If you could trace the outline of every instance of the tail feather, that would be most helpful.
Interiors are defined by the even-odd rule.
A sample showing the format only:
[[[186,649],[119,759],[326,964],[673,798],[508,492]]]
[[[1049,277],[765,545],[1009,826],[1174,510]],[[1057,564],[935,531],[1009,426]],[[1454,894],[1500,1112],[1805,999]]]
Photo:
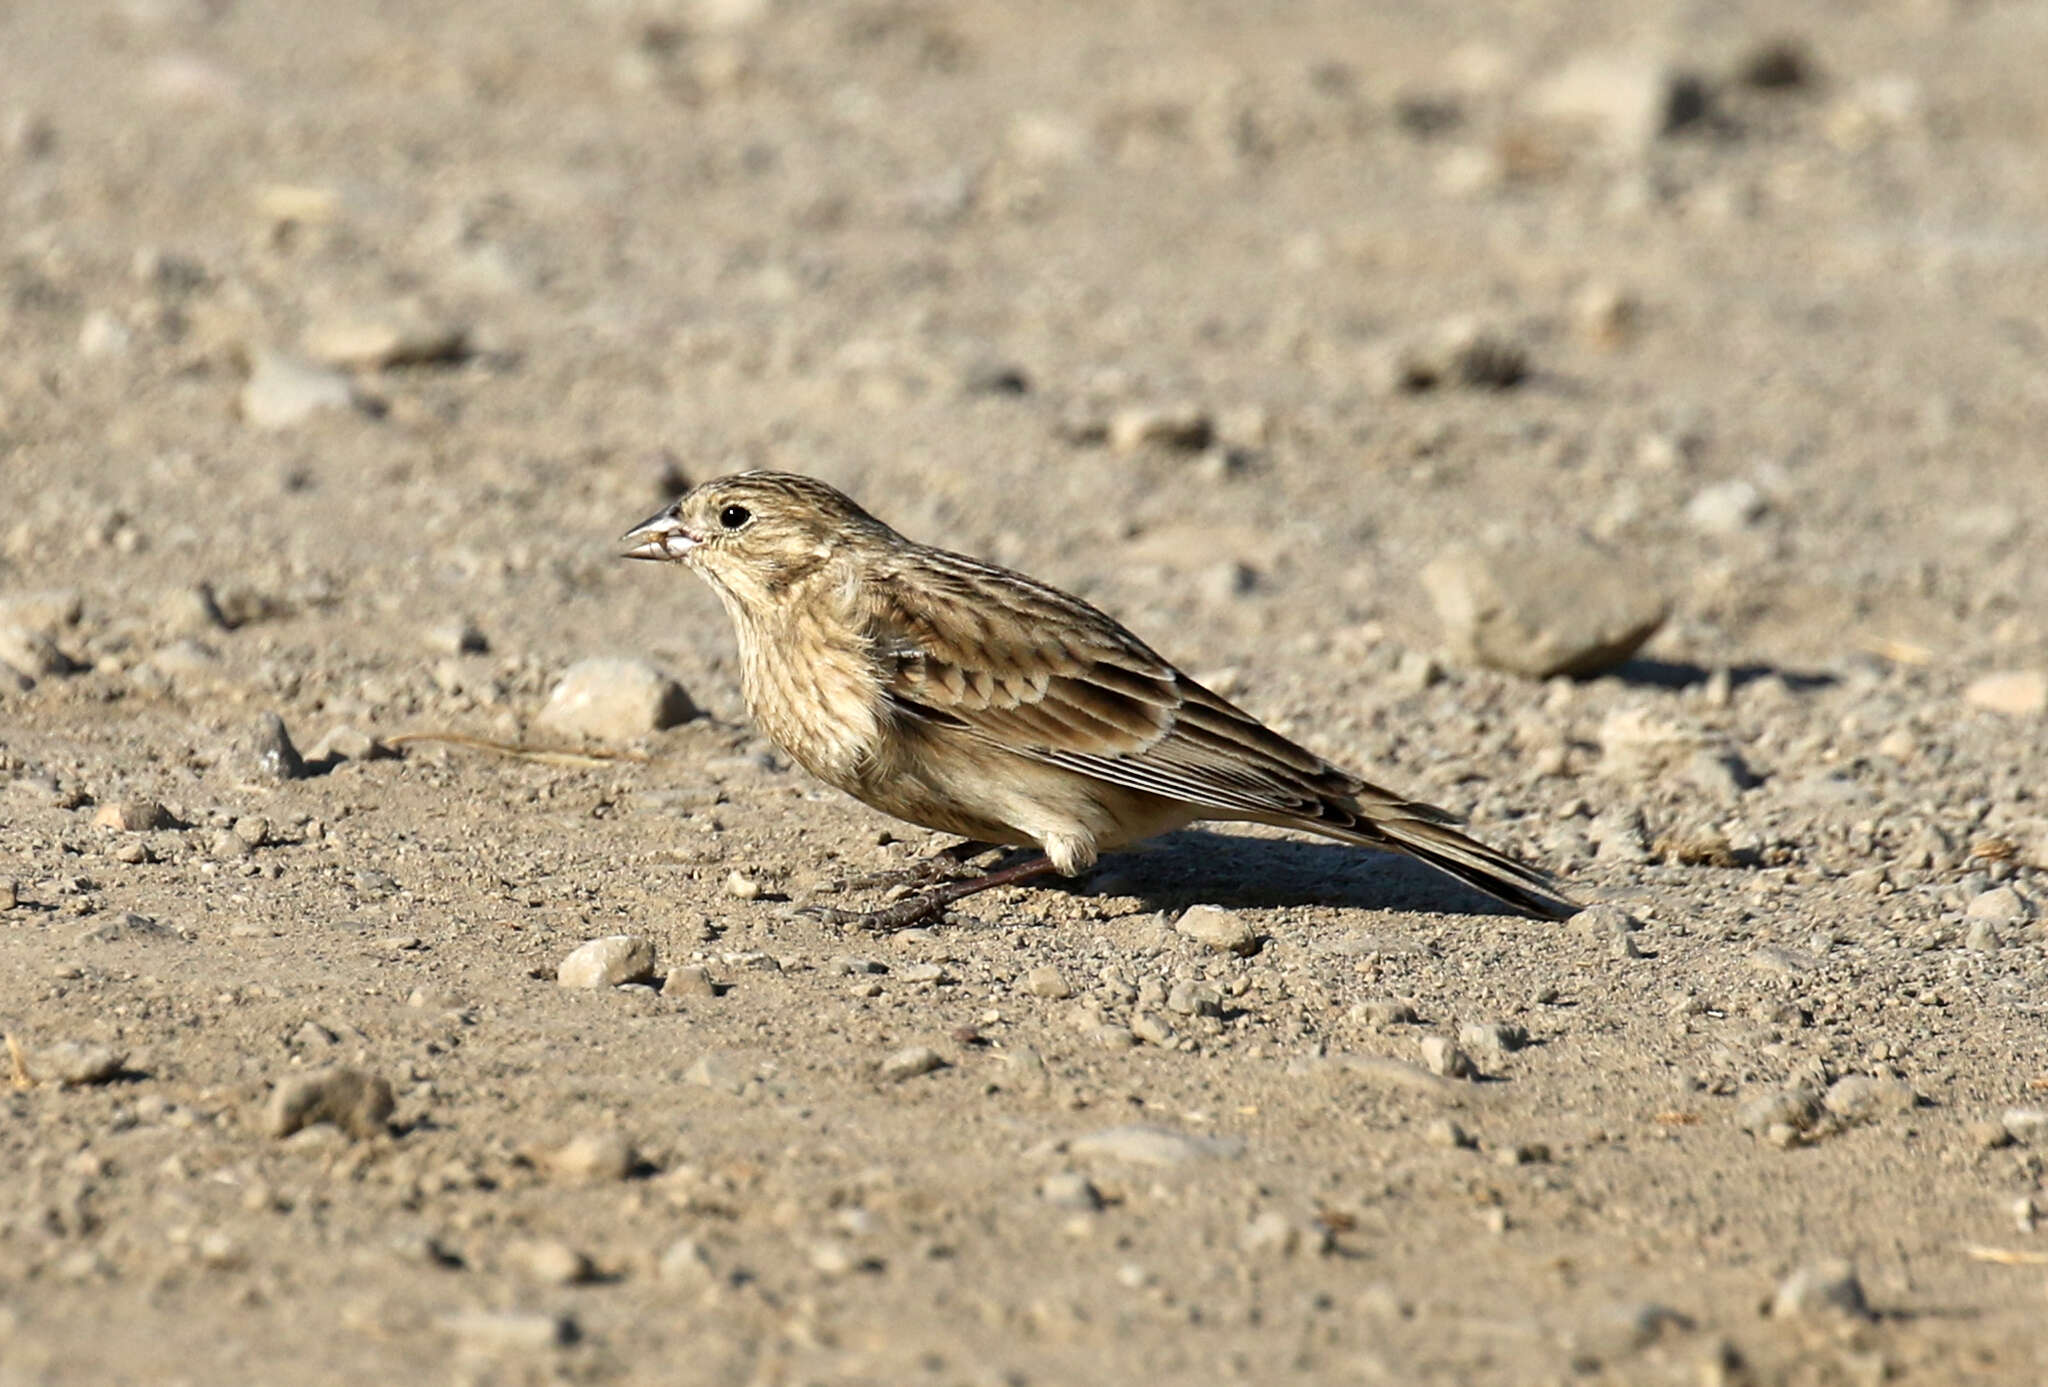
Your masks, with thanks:
[[[1326,821],[1297,821],[1293,824],[1338,840],[1403,852],[1533,918],[1558,920],[1569,918],[1583,907],[1566,896],[1549,874],[1470,837],[1443,822],[1390,813],[1385,817],[1360,817],[1352,827]]]

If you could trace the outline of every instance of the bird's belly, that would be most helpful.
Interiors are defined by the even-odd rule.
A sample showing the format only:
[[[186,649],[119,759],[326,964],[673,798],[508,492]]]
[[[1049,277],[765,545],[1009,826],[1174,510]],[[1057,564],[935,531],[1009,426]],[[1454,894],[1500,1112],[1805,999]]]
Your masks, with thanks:
[[[1199,816],[1184,804],[1114,785],[965,738],[912,738],[901,741],[904,753],[877,764],[852,792],[876,809],[936,830],[992,843],[1051,846],[1056,840],[1082,848],[1088,860],[1098,851],[1131,844],[1185,826]]]

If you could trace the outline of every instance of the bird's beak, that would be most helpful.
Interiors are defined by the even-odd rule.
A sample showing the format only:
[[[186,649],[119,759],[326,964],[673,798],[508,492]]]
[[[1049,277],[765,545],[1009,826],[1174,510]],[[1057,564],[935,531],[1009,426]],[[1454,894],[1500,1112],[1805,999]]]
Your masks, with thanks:
[[[621,557],[646,560],[669,561],[680,560],[700,542],[685,530],[675,509],[671,507],[651,517],[623,536],[620,542],[626,546]]]

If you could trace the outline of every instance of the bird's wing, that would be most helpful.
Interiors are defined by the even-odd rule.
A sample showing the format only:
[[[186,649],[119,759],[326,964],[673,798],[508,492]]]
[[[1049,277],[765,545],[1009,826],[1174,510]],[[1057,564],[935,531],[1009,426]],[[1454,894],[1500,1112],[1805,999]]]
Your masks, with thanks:
[[[1018,754],[1124,787],[1208,808],[1221,817],[1339,820],[1346,826],[1391,815],[1449,824],[1456,818],[1361,781],[1290,741],[1183,674],[1110,618],[1085,602],[1012,572],[943,551],[922,550],[908,567],[863,584],[860,617],[888,695],[901,717],[951,728]]]

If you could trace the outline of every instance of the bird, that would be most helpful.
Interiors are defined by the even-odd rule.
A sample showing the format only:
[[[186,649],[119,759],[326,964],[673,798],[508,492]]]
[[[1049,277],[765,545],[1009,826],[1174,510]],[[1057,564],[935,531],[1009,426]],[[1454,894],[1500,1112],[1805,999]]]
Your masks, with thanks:
[[[743,697],[760,731],[809,774],[893,817],[966,840],[961,849],[1036,848],[1031,858],[860,914],[820,908],[826,918],[888,931],[930,919],[974,892],[1055,874],[1071,878],[1090,870],[1102,851],[1127,847],[1203,820],[1250,821],[1411,856],[1533,918],[1566,919],[1579,908],[1546,872],[1464,834],[1454,814],[1373,784],[1290,740],[1182,671],[1110,616],[1082,599],[993,563],[909,540],[828,483],[803,474],[758,469],[705,481],[622,536],[623,557],[680,564],[708,583],[729,616],[737,638]]]

